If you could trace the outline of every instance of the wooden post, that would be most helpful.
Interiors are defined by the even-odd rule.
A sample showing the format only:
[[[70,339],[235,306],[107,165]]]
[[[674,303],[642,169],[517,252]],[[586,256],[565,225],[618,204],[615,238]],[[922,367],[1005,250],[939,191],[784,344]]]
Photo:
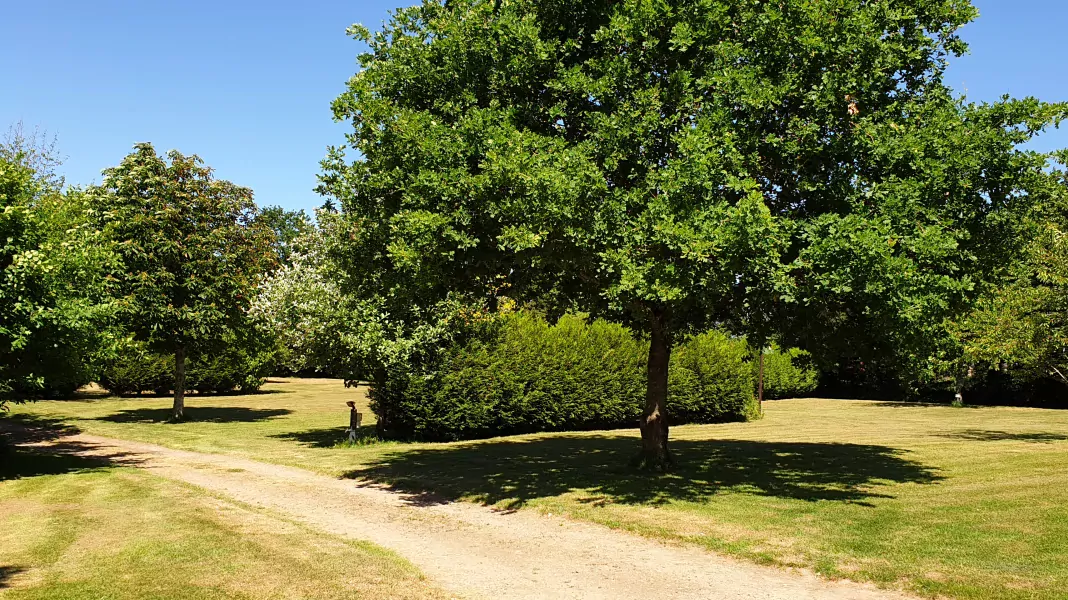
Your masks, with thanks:
[[[357,411],[354,401],[349,401],[346,403],[350,408],[350,415],[349,426],[346,432],[348,435],[348,440],[353,443],[357,442],[359,429],[362,422],[362,414]]]

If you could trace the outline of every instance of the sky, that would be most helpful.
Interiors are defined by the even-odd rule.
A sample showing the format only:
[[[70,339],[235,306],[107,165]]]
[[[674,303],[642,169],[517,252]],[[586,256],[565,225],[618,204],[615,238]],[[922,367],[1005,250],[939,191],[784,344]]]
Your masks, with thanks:
[[[294,2],[228,0],[169,2],[158,0],[15,0],[4,6],[0,35],[8,49],[0,98],[0,129],[21,121],[26,129],[38,128],[55,136],[65,161],[60,171],[71,184],[99,183],[101,169],[118,164],[136,142],[151,141],[159,151],[174,149],[201,156],[223,178],[254,189],[258,204],[312,210],[324,201],[313,190],[327,146],[342,144],[347,125],[333,122],[329,105],[356,71],[362,46],[344,34],[346,27],[355,22],[379,28],[391,9],[416,0],[330,0]],[[1068,66],[1061,41],[1068,28],[1068,0],[973,0],[982,16],[962,30],[962,37],[971,44],[971,54],[952,62],[946,83],[975,101],[992,101],[1004,94],[1068,101]],[[1043,136],[1032,146],[1040,150],[1068,147],[1068,124]]]

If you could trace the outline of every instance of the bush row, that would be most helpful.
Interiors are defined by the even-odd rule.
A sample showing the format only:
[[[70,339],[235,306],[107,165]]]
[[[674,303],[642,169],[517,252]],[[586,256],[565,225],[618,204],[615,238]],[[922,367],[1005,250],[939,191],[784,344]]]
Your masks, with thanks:
[[[193,355],[187,360],[186,389],[204,393],[222,393],[238,390],[245,392],[259,390],[272,368],[271,354],[262,350],[250,350],[232,344],[216,353]],[[174,389],[174,356],[154,352],[139,344],[132,344],[106,365],[100,379],[100,385],[112,393],[119,395],[141,394],[147,392],[165,395]]]
[[[379,373],[371,383],[371,406],[378,419],[380,434],[386,437],[433,441],[468,439],[533,432],[636,427],[644,402],[648,343],[635,339],[627,328],[599,320],[589,323],[577,316],[565,316],[553,326],[530,312],[504,316],[487,334],[446,349],[431,373]],[[673,424],[746,420],[754,415],[754,370],[745,341],[714,331],[697,336],[674,348],[669,381],[668,415]],[[799,375],[791,360],[794,355],[775,353],[766,363],[766,376],[776,396],[789,394],[791,389],[811,385],[807,375]]]

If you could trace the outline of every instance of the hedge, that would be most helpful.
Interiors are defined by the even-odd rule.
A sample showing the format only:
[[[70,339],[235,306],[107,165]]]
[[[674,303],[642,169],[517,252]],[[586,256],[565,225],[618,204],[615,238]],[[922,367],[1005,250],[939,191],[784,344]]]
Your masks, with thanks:
[[[504,317],[489,333],[445,350],[432,373],[380,373],[371,383],[371,407],[378,419],[379,435],[391,438],[433,441],[471,439],[532,432],[627,428],[636,427],[644,404],[647,343],[638,340],[624,327],[599,320],[589,323],[579,316],[567,315],[553,326],[531,313],[518,313]],[[746,420],[753,413],[753,377],[744,342],[713,331],[683,343],[673,352],[669,384],[668,414],[673,424]]]
[[[819,371],[812,365],[809,353],[800,349],[792,348],[784,351],[774,346],[770,351],[766,352],[764,358],[764,396],[771,399],[799,397],[809,394],[817,388],[819,381]],[[756,374],[757,362],[753,360],[754,374]]]
[[[203,393],[222,393],[238,390],[245,392],[256,391],[262,386],[271,368],[271,356],[265,352],[245,349],[232,344],[217,353],[192,355],[187,363],[186,383],[188,389]],[[132,344],[105,367],[99,384],[113,394],[122,395],[140,394],[147,392],[163,395],[170,393],[174,385],[174,357],[153,352],[138,344]]]

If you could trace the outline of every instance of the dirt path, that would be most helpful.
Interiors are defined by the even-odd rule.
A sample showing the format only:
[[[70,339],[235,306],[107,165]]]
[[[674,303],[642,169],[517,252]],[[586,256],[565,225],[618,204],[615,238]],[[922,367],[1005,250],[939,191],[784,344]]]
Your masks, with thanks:
[[[222,496],[271,510],[320,530],[385,546],[406,557],[443,588],[464,598],[591,599],[655,598],[670,599],[783,599],[900,600],[908,597],[849,582],[830,582],[808,575],[750,564],[688,547],[665,544],[599,526],[525,512],[501,512],[468,503],[424,504],[411,497],[352,480],[339,480],[298,469],[228,456],[194,453],[147,444],[81,434],[63,438],[58,442],[85,454],[108,455],[171,479],[187,482]]]

